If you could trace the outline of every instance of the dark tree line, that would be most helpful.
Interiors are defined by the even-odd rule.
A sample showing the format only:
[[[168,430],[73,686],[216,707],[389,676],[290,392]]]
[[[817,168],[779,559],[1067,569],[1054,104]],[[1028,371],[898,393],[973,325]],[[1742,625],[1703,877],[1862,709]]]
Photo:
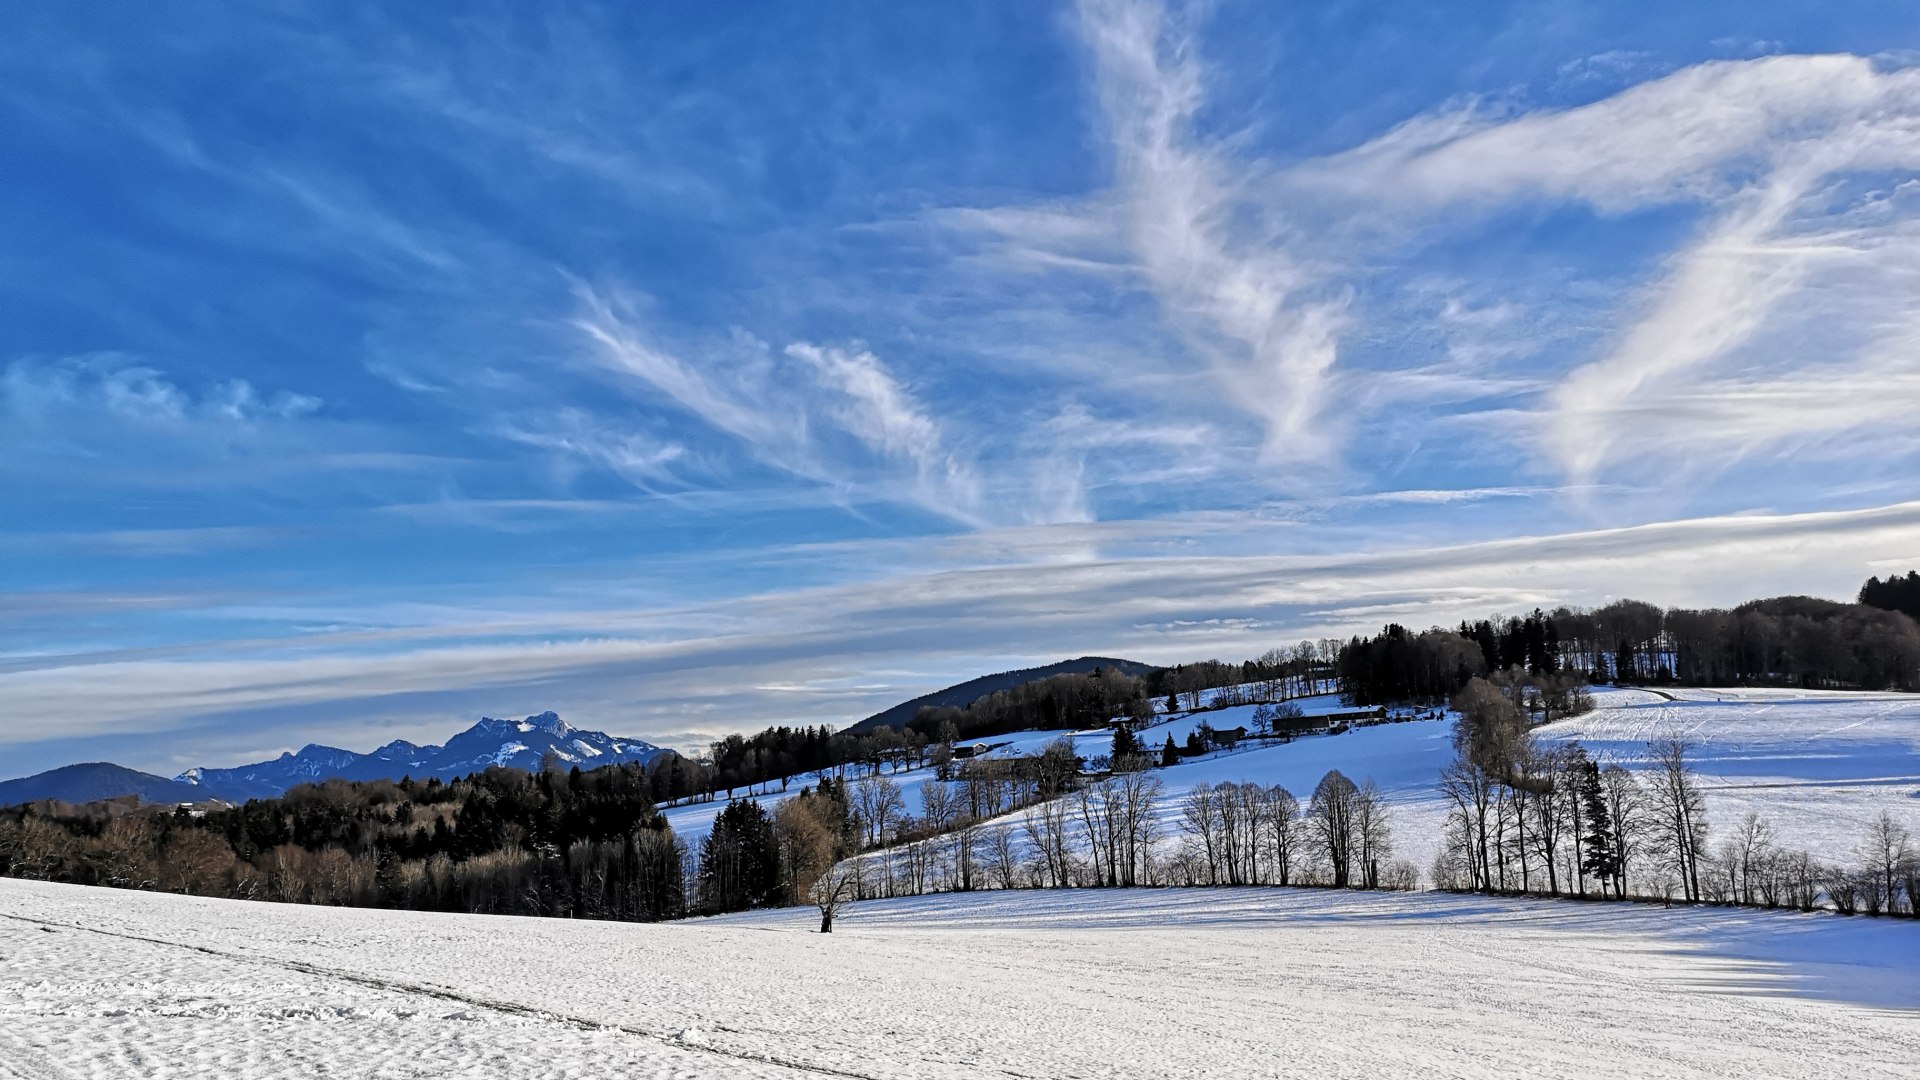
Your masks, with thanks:
[[[1408,702],[1429,703],[1448,699],[1471,679],[1490,670],[1480,645],[1458,632],[1436,628],[1416,634],[1397,624],[1391,624],[1373,638],[1354,638],[1342,649],[1335,665],[1341,690],[1356,705]]]
[[[140,806],[127,800],[76,806],[36,803],[0,813],[0,868],[14,874],[68,882],[294,902],[468,912],[642,920],[676,917],[683,912],[683,849],[656,808],[647,772],[634,764],[587,771],[526,773],[498,767],[454,781],[331,781],[294,788],[284,796],[206,812]]]
[[[1020,731],[1094,727],[1120,716],[1143,719],[1153,714],[1144,680],[1113,669],[1096,669],[1090,673],[1057,675],[991,693],[963,707],[925,707],[908,723],[908,730],[934,743],[948,744]]]
[[[1336,664],[1340,688],[1356,704],[1445,701],[1460,692],[1474,677],[1514,671],[1537,681],[1556,675],[1600,682],[1673,683],[1702,686],[1773,685],[1820,689],[1920,690],[1920,625],[1896,610],[1803,597],[1783,597],[1749,602],[1731,609],[1664,609],[1637,601],[1621,601],[1592,611],[1566,608],[1418,632],[1393,624],[1371,638],[1352,638],[1340,651]]]
[[[841,773],[858,766],[872,772],[889,763],[896,768],[919,767],[932,747],[929,738],[914,729],[883,728],[864,733],[836,732],[826,725],[793,727],[775,726],[750,735],[733,734],[712,743],[707,756],[693,760],[667,750],[650,765],[656,791],[664,803],[731,797],[777,781],[784,792],[801,776]]]
[[[1881,609],[1900,612],[1920,621],[1920,571],[1910,571],[1904,576],[1890,574],[1884,581],[1877,576],[1871,577],[1862,585],[1857,597],[1858,603]]]

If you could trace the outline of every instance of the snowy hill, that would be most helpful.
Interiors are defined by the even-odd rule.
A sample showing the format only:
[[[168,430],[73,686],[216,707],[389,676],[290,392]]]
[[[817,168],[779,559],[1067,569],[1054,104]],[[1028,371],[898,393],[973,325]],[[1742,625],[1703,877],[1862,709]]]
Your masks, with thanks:
[[[254,903],[0,880],[0,1076],[667,1076],[705,1078],[1100,1076],[1116,1080],[1368,1077],[1748,1077],[1871,1080],[1909,1077],[1920,1050],[1920,938],[1905,921],[1442,895],[1246,889],[1090,890],[954,895],[849,905],[830,937],[811,933],[808,908],[652,925]]]
[[[494,766],[538,770],[550,754],[564,765],[587,769],[628,762],[645,762],[663,751],[645,741],[574,728],[550,711],[517,721],[485,718],[440,746],[420,746],[399,740],[366,754],[313,744],[270,761],[227,769],[193,769],[177,778],[180,783],[194,785],[213,796],[233,801],[279,795],[295,785],[331,778],[359,780],[437,777],[446,780]]]
[[[1098,669],[1114,670],[1129,675],[1141,676],[1155,670],[1154,666],[1136,661],[1107,657],[1086,656],[1039,667],[984,675],[903,702],[851,725],[847,731],[856,735],[885,727],[901,727],[914,718],[921,708],[932,706],[948,706],[962,708],[992,693],[1058,675],[1088,673]]]

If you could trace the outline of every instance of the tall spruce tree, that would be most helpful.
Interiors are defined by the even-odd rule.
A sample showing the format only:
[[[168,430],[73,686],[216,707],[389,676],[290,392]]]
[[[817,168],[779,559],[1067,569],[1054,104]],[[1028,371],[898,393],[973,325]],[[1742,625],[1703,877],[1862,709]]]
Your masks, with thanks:
[[[1598,763],[1585,759],[1577,765],[1577,781],[1584,810],[1585,835],[1580,838],[1583,872],[1601,880],[1603,895],[1618,884],[1620,874],[1620,859]]]

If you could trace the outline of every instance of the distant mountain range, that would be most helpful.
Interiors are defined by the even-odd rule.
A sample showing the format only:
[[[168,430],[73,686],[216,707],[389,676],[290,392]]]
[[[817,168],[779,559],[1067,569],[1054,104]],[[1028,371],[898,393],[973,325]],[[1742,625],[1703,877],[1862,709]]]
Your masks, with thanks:
[[[947,706],[962,708],[989,694],[1056,675],[1089,673],[1097,669],[1117,670],[1128,675],[1143,676],[1157,669],[1155,665],[1117,658],[1086,656],[1039,667],[984,675],[901,703],[865,719],[846,729],[851,733],[863,733],[887,727],[901,728],[914,717],[922,707]]]
[[[232,768],[194,768],[171,780],[104,762],[68,766],[21,779],[0,782],[0,806],[50,799],[79,803],[131,795],[150,802],[240,801],[278,796],[296,785],[334,778],[360,780],[438,777],[444,781],[497,765],[535,771],[551,756],[563,765],[588,769],[615,764],[648,761],[665,751],[642,740],[573,728],[551,711],[517,721],[486,718],[439,746],[396,741],[366,754],[313,744],[270,761]]]
[[[81,803],[131,795],[152,803],[234,802],[279,796],[296,785],[332,779],[363,780],[437,777],[445,781],[496,765],[534,771],[551,755],[562,765],[588,769],[629,762],[646,763],[665,751],[645,741],[572,728],[551,711],[516,721],[486,718],[439,746],[396,741],[364,754],[314,743],[273,760],[231,768],[194,768],[171,779],[103,762],[72,765],[20,779],[0,781],[0,807],[50,799]],[[855,733],[905,725],[925,706],[964,707],[989,694],[1047,677],[1109,669],[1140,677],[1156,669],[1151,665],[1119,658],[1087,656],[1038,667],[981,676],[895,705],[848,728]]]

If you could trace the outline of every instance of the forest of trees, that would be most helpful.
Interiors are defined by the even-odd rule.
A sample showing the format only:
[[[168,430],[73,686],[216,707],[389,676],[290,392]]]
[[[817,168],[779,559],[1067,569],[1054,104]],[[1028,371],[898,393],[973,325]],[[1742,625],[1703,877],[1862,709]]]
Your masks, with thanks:
[[[677,917],[685,911],[684,853],[655,806],[647,774],[636,765],[587,771],[530,773],[497,767],[454,781],[332,781],[294,788],[283,797],[205,812],[138,806],[129,799],[74,806],[42,803],[0,811],[0,868],[12,875],[78,883],[290,902],[488,913],[641,920]]]
[[[1871,577],[1863,584],[1857,596],[1858,603],[1885,610],[1900,612],[1920,621],[1920,571],[1910,571],[1904,576],[1890,574],[1884,581],[1877,576]]]
[[[1620,601],[1592,611],[1566,608],[1413,633],[1395,624],[1372,638],[1354,638],[1340,650],[1337,662],[1340,689],[1357,703],[1446,701],[1476,677],[1502,671],[1522,672],[1535,679],[1558,675],[1574,681],[1711,686],[1783,686],[1814,689],[1920,690],[1920,627],[1907,615],[1865,604],[1848,604],[1805,597],[1784,597],[1750,602],[1731,609],[1664,609],[1637,601]]]
[[[989,694],[963,707],[924,706],[908,724],[906,730],[932,742],[951,744],[1019,731],[1094,727],[1120,715],[1144,720],[1152,714],[1145,680],[1111,669],[1097,669],[1091,673],[1055,675]]]

